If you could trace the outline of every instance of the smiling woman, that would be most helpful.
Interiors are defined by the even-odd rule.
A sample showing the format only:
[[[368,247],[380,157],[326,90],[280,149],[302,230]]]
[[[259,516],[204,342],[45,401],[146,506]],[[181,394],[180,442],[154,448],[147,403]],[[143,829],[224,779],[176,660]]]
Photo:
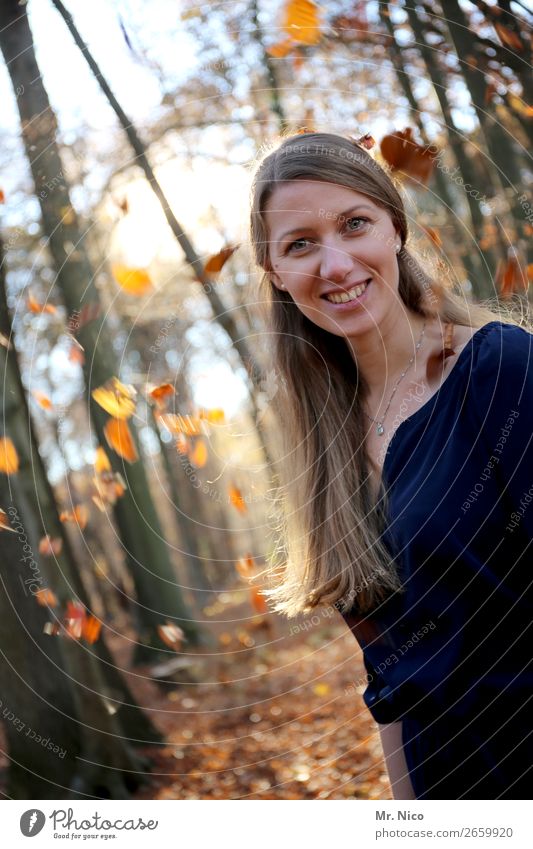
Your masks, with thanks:
[[[286,138],[262,155],[252,184],[251,243],[262,274],[259,298],[265,305],[273,368],[280,388],[271,402],[279,425],[278,545],[272,568],[274,608],[290,617],[322,605],[335,605],[360,643],[369,680],[363,698],[380,729],[395,798],[526,798],[533,765],[533,744],[527,706],[533,687],[533,653],[525,636],[531,622],[532,594],[524,555],[533,537],[533,509],[512,535],[504,533],[514,507],[530,484],[524,470],[532,467],[532,439],[527,408],[533,404],[532,335],[506,312],[468,303],[444,281],[427,276],[409,248],[407,219],[402,199],[389,175],[354,140],[327,133],[306,133]],[[494,471],[469,511],[458,510],[475,487],[492,453]],[[497,454],[499,431],[513,410],[518,414],[504,457]]]

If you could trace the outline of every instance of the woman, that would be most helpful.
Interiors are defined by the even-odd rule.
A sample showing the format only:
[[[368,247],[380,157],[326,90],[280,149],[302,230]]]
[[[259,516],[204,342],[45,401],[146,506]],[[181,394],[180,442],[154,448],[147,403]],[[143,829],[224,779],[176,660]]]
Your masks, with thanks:
[[[530,701],[533,694],[531,557],[533,532],[533,461],[531,414],[533,407],[532,335],[509,316],[467,303],[445,283],[427,276],[407,247],[408,228],[403,202],[391,179],[364,148],[352,140],[328,133],[306,133],[286,138],[257,164],[252,185],[251,239],[257,263],[263,270],[261,298],[266,304],[278,390],[273,399],[281,445],[277,585],[269,591],[278,610],[291,617],[320,605],[334,605],[342,614],[362,648],[368,679],[363,699],[379,726],[395,799],[528,798],[533,777],[533,742]]]

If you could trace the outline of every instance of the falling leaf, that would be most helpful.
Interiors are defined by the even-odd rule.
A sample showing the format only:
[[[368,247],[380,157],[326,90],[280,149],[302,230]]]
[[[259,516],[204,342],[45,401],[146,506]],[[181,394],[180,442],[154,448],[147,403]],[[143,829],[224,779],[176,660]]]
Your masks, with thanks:
[[[209,410],[200,410],[198,414],[198,418],[206,420],[210,423],[214,423],[216,424],[224,422],[225,418],[224,410],[219,408],[213,408]]]
[[[58,556],[62,549],[62,539],[57,537],[54,538],[49,535],[44,535],[39,542],[39,553],[43,556]]]
[[[12,346],[11,343],[7,337],[2,333],[0,333],[0,344],[8,350],[12,350]]]
[[[175,625],[167,622],[167,624],[157,626],[157,631],[159,636],[164,643],[175,651],[178,651],[185,637],[185,635],[182,629]]]
[[[16,533],[15,529],[10,526],[7,515],[4,510],[0,509],[0,530],[4,530]]]
[[[245,503],[241,492],[238,488],[234,486],[229,486],[229,495],[230,503],[235,506],[237,510],[243,514],[247,512],[247,507]]]
[[[88,644],[93,644],[98,640],[101,630],[102,622],[93,615],[88,615],[83,618],[82,623],[81,636]]]
[[[123,496],[126,490],[126,485],[121,475],[117,472],[113,473],[109,471],[103,470],[94,480],[94,484],[98,494],[97,496],[92,496],[92,499],[102,512],[106,511],[105,504],[115,505],[117,499]]]
[[[31,392],[37,402],[43,409],[47,410],[51,410],[53,406],[51,400],[43,393],[39,391],[35,390]]]
[[[5,203],[5,194],[3,190],[1,188],[0,190],[0,203]]]
[[[61,522],[70,522],[77,523],[82,530],[86,527],[89,517],[89,513],[87,507],[83,503],[75,506],[73,511],[62,511],[59,517]]]
[[[54,593],[48,588],[44,588],[39,590],[35,593],[35,597],[39,605],[46,607],[56,607],[58,604],[58,600]]]
[[[425,183],[429,178],[432,172],[437,152],[434,146],[420,146],[413,140],[411,127],[404,130],[387,135],[382,139],[380,147],[382,156],[393,169],[401,171],[411,177],[416,178]]]
[[[58,311],[55,306],[51,304],[47,304],[43,305],[38,302],[30,292],[29,292],[27,296],[27,303],[28,309],[32,312],[36,314],[40,314],[45,313],[54,314]]]
[[[128,214],[129,210],[129,205],[128,201],[126,197],[125,197],[120,200],[115,202],[124,215]]]
[[[59,623],[55,622],[45,622],[43,629],[43,633],[54,636],[60,635],[61,631],[61,627]]]
[[[292,40],[300,44],[312,45],[317,43],[320,39],[320,31],[319,10],[317,4],[308,0],[293,0],[286,4],[284,11],[284,17],[282,25],[283,29]]]
[[[13,442],[10,437],[0,437],[0,471],[8,475],[16,473],[19,468],[19,460],[17,452]]]
[[[112,265],[112,272],[115,279],[122,289],[128,293],[137,296],[142,296],[153,287],[152,281],[146,269],[140,268],[130,268],[124,265],[118,264]]]
[[[147,388],[147,393],[149,398],[156,403],[157,407],[161,409],[164,409],[169,398],[175,394],[175,388],[169,383],[164,383],[154,387]]]
[[[207,445],[203,439],[198,439],[193,449],[189,455],[189,459],[194,466],[201,469],[206,464],[208,457]]]
[[[250,601],[252,606],[256,613],[262,614],[268,612],[268,608],[267,606],[265,597],[260,591],[257,587],[250,587]]]
[[[94,400],[107,412],[115,419],[129,419],[135,410],[135,402],[133,398],[135,391],[133,387],[122,384],[116,377],[113,377],[103,385],[93,390],[91,394]]]
[[[111,464],[109,459],[104,449],[100,445],[96,449],[94,464],[95,471],[98,475],[105,471],[111,471]]]
[[[361,146],[367,150],[372,149],[375,145],[375,138],[369,133],[367,133],[362,136],[355,139],[356,143]]]
[[[188,436],[196,436],[204,433],[202,422],[199,418],[188,415],[182,416],[182,415],[166,413],[158,413],[156,417],[171,433],[182,433]]]
[[[520,97],[512,93],[508,93],[508,101],[514,111],[526,118],[530,119],[533,118],[533,105],[529,105]]]
[[[85,609],[81,603],[76,601],[68,601],[67,603],[65,616],[63,622],[66,634],[73,639],[79,639],[82,634],[83,622],[86,616]]]
[[[513,249],[509,249],[507,260],[500,260],[496,269],[495,280],[496,287],[502,298],[511,297],[514,293],[523,292],[527,292],[529,285],[526,270]]]
[[[237,249],[239,245],[229,246],[224,248],[216,254],[211,256],[207,261],[204,269],[206,273],[211,274],[220,272],[227,261]]]
[[[253,577],[256,572],[255,563],[254,559],[251,554],[247,554],[247,555],[239,559],[236,564],[236,569],[239,574],[242,577],[247,579]]]
[[[266,48],[267,53],[275,58],[282,58],[286,56],[294,47],[294,41],[290,38],[286,38],[285,40],[277,43]]]
[[[126,421],[115,418],[110,418],[104,427],[104,434],[109,445],[117,454],[130,463],[136,462],[139,458],[132,434]]]

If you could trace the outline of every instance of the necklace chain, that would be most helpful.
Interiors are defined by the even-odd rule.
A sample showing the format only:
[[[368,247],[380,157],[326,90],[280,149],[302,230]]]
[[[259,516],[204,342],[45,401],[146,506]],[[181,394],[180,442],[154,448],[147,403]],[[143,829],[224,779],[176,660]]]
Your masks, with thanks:
[[[376,431],[377,435],[382,436],[385,432],[383,424],[397,389],[401,381],[414,362],[416,354],[419,349],[423,339],[426,327],[426,322],[425,320],[420,337],[415,347],[415,350],[409,362],[397,381],[394,387],[386,408],[385,412],[382,418],[379,420],[372,417],[363,410],[364,414],[376,425]]]

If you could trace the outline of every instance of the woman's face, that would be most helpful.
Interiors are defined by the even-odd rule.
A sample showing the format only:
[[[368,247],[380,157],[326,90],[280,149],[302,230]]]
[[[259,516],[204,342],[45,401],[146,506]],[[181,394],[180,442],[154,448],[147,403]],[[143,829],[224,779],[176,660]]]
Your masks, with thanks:
[[[388,213],[366,196],[346,187],[324,182],[299,179],[276,186],[265,208],[265,217],[268,230],[270,260],[274,285],[287,291],[301,311],[314,323],[335,335],[352,337],[379,326],[389,314],[397,311],[399,273],[396,250],[401,240]],[[349,295],[349,302],[333,303],[330,297]]]

